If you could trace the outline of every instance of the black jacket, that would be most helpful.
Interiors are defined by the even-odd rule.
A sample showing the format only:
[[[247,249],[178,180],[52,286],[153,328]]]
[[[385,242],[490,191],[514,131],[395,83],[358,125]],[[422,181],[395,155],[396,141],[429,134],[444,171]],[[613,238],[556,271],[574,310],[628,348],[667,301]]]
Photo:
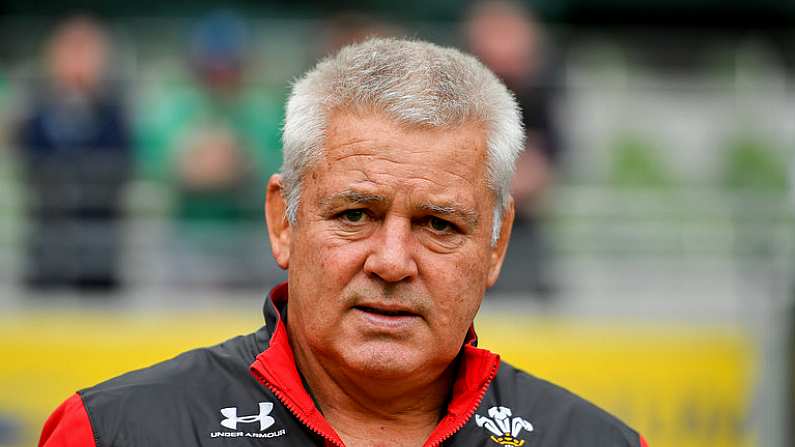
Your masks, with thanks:
[[[199,446],[343,446],[342,441],[317,408],[303,384],[295,365],[280,312],[287,304],[287,283],[275,287],[265,305],[265,326],[253,334],[237,337],[213,347],[194,350],[162,363],[123,375],[77,393],[61,405],[45,424],[39,445],[48,447],[83,446],[111,447],[144,446],[150,447]],[[639,435],[616,418],[569,392],[514,368],[488,351],[475,347],[475,331],[471,331],[459,356],[458,372],[446,414],[426,442],[425,446],[602,447],[645,447],[645,443]]]

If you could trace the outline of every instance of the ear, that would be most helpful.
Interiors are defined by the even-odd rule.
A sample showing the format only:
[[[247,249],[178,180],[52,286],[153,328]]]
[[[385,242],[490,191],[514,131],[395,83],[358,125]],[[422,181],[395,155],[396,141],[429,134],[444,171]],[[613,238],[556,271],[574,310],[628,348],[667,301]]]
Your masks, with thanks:
[[[281,175],[275,174],[270,177],[267,187],[265,210],[269,238],[273,257],[282,269],[287,269],[289,265],[290,246],[291,238],[291,227],[287,218],[286,213],[287,205],[285,201]]]
[[[515,215],[515,206],[513,198],[510,196],[508,205],[504,207],[499,236],[498,240],[491,249],[489,271],[487,281],[487,287],[493,286],[496,282],[500,272],[507,250],[508,244]]]

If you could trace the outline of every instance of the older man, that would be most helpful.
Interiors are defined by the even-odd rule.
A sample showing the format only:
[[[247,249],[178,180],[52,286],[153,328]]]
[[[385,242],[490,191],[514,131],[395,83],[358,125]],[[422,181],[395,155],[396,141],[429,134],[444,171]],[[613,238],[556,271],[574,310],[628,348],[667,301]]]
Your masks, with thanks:
[[[265,304],[265,326],[256,333],[192,352],[152,367],[131,373],[77,393],[58,408],[45,425],[40,446],[310,445],[355,446],[645,446],[638,434],[613,417],[564,390],[511,367],[494,354],[476,347],[472,324],[486,289],[496,281],[505,252],[514,212],[509,189],[514,161],[524,142],[517,106],[508,90],[476,60],[457,51],[415,41],[373,40],[349,47],[319,64],[295,85],[287,106],[282,173],[269,179],[266,212],[273,255],[289,275],[289,282],[274,288]]]

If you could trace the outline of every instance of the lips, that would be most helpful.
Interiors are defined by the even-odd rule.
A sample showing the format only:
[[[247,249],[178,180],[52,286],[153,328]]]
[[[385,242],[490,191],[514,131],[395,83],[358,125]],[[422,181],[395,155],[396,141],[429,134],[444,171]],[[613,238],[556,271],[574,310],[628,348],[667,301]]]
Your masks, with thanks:
[[[407,309],[393,307],[391,306],[367,305],[358,305],[353,308],[363,312],[392,317],[409,317],[418,316],[416,313]]]
[[[420,315],[415,311],[410,308],[390,304],[376,303],[356,304],[352,310],[360,317],[362,322],[368,330],[373,330],[379,333],[403,333],[406,331],[411,331],[420,320]]]

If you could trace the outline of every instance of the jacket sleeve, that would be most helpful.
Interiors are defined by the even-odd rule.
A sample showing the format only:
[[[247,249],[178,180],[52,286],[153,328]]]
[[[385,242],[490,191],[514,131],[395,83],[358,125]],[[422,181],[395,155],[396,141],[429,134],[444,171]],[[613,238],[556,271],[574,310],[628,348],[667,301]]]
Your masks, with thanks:
[[[96,447],[93,431],[87,412],[79,395],[76,393],[65,401],[52,413],[44,424],[39,442],[39,447]]]

